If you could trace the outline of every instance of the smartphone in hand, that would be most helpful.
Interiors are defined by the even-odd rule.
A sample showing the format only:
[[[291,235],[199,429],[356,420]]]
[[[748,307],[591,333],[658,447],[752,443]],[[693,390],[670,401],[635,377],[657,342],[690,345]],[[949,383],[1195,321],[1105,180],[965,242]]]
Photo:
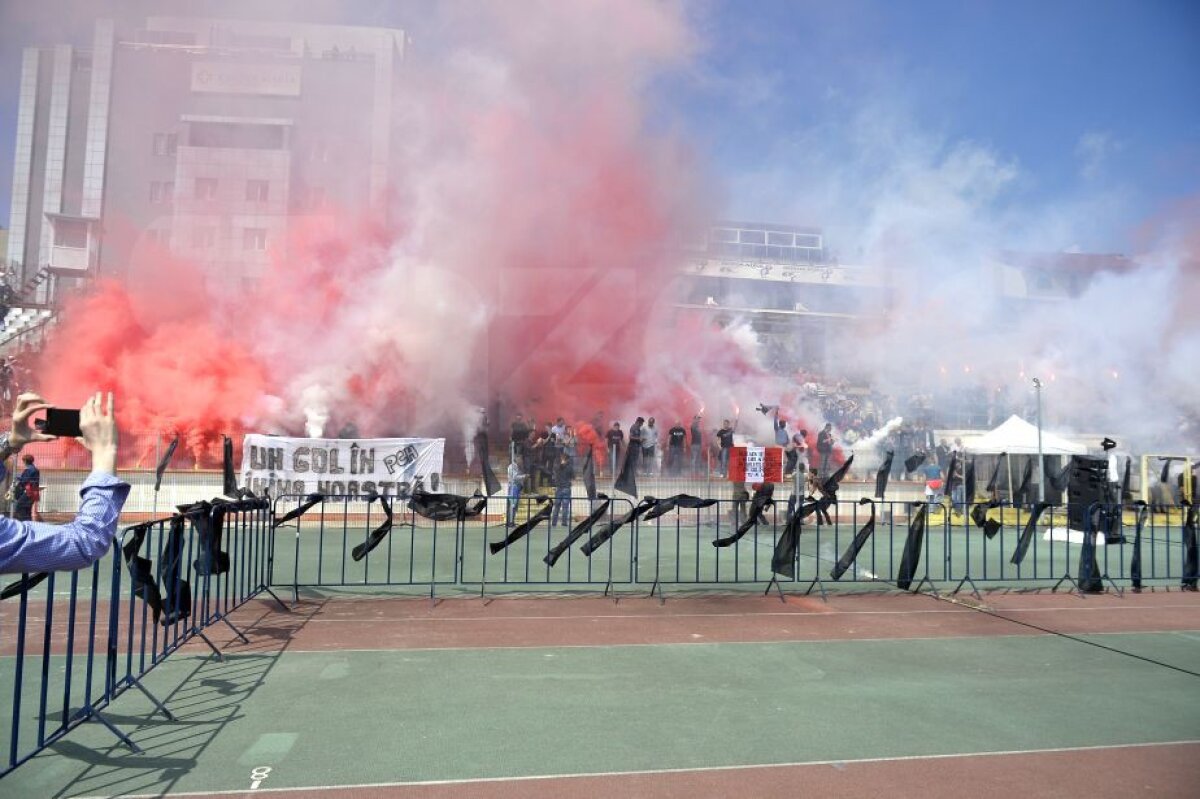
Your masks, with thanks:
[[[46,419],[35,421],[35,426],[40,432],[59,437],[82,437],[80,426],[80,409],[71,409],[49,408],[46,411]]]

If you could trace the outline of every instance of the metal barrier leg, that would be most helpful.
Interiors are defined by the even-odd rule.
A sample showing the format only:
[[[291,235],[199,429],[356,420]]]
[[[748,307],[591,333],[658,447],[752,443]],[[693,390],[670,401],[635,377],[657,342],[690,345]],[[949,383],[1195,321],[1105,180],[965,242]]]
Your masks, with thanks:
[[[964,576],[950,594],[957,594],[962,589],[963,585],[968,583],[971,585],[972,593],[976,599],[982,600],[982,596],[976,584],[968,573],[968,575]]]
[[[105,727],[127,747],[136,754],[144,754],[144,752],[132,739],[104,717],[100,712],[94,709],[89,709],[84,720],[93,720],[97,721]]]
[[[764,592],[764,596],[769,595],[772,586],[774,586],[782,603],[786,604],[786,599],[781,586],[776,577],[773,575]]]
[[[619,598],[614,585],[610,577],[606,584],[603,594],[603,596],[612,596],[615,605],[619,603]]]
[[[250,642],[242,632],[234,624],[229,621],[225,615],[220,615],[220,620],[228,626],[243,643],[248,645]]]
[[[220,663],[224,661],[224,656],[220,650],[205,634],[202,630],[196,630],[195,635],[205,642]]]
[[[920,593],[922,587],[928,584],[930,589],[930,592],[935,594],[938,593],[937,586],[927,574],[925,574],[912,591],[914,593]]]
[[[1069,582],[1072,587],[1071,593],[1078,594],[1082,599],[1085,595],[1078,582],[1068,572],[1063,575],[1063,577],[1052,587],[1051,592],[1057,592],[1060,586],[1065,582]]]
[[[161,701],[156,698],[149,690],[144,687],[140,680],[134,677],[129,677],[128,681],[142,692],[154,705],[157,710],[162,713],[167,720],[175,722],[175,718]]]
[[[653,597],[657,592],[661,605],[665,604],[665,595],[663,591],[662,585],[658,579],[656,578],[647,597],[648,598]]]
[[[809,584],[804,594],[806,596],[810,595],[814,587],[818,588],[820,592],[822,600],[826,603],[828,601],[827,592],[818,573]]]
[[[261,586],[261,591],[265,592],[279,604],[283,612],[292,612],[292,609],[268,586]]]

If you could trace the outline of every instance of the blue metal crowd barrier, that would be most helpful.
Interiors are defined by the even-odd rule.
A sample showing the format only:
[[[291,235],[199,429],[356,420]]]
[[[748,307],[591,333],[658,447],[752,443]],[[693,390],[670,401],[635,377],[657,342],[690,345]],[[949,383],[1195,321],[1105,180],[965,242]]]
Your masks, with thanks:
[[[270,503],[253,499],[229,503],[201,504],[174,516],[127,527],[118,536],[112,551],[91,566],[77,571],[22,576],[5,588],[0,611],[0,689],[12,697],[11,720],[0,735],[4,759],[0,777],[25,762],[81,724],[90,720],[102,724],[135,753],[141,751],[134,740],[106,717],[106,708],[131,687],[145,695],[164,718],[173,719],[168,708],[146,689],[142,678],[190,640],[201,639],[219,659],[222,653],[204,631],[220,621],[246,640],[227,617],[230,612],[269,588]]]
[[[518,540],[493,552],[492,546],[505,537],[508,500],[500,495],[487,500],[483,512],[464,520],[430,521],[412,512],[404,500],[395,499],[393,528],[387,540],[358,563],[351,552],[369,538],[380,516],[363,497],[328,497],[295,522],[295,543],[272,584],[290,584],[296,597],[301,587],[410,586],[448,586],[534,590],[567,586],[648,586],[652,594],[670,585],[715,588],[728,585],[796,585],[823,591],[835,582],[954,590],[992,586],[1057,587],[1068,581],[1077,589],[1098,579],[1112,587],[1185,580],[1186,509],[1175,509],[1171,515],[1149,514],[1142,505],[1092,506],[1075,515],[1067,506],[953,506],[949,503],[844,501],[829,504],[825,514],[808,511],[798,529],[791,569],[775,570],[772,564],[794,508],[784,499],[771,504],[739,537],[736,532],[752,511],[751,500],[710,500],[701,507],[678,507],[660,515],[637,515],[592,551],[585,551],[587,536],[548,559],[570,529],[595,511],[601,500],[570,499],[568,518],[552,528],[547,518]],[[598,528],[628,515],[639,505],[623,497],[611,500],[595,523]],[[292,495],[276,501],[276,515],[298,506],[306,498]],[[1135,527],[1141,553],[1136,577],[1130,569]],[[917,515],[924,521],[920,532],[909,529]],[[1085,548],[1095,556],[1082,559]]]

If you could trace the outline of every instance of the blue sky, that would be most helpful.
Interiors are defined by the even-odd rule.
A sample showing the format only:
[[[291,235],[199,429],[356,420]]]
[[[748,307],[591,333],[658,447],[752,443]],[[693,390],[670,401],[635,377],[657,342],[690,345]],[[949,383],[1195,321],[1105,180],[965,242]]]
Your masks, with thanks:
[[[874,212],[872,195],[883,190],[896,202],[927,191],[931,177],[957,201],[966,196],[972,214],[1000,218],[1017,241],[1096,251],[1128,250],[1133,229],[1175,201],[1200,192],[1200,4],[1188,0],[1031,2],[1024,0],[978,2],[941,0],[818,2],[718,2],[706,0],[685,5],[704,44],[692,67],[665,77],[655,85],[655,104],[665,122],[688,132],[724,187],[727,216],[765,220],[851,229]],[[7,2],[0,14],[0,220],[7,225],[20,45],[37,36],[86,41],[87,24],[70,12],[29,19]],[[312,19],[408,27],[418,39],[429,22],[428,5],[370,2],[307,5]],[[1032,240],[1022,234],[1031,225],[1040,229]]]

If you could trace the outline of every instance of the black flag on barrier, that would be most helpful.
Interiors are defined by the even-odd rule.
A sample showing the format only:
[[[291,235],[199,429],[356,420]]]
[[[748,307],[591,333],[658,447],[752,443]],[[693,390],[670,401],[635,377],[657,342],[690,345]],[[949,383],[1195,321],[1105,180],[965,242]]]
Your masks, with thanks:
[[[596,501],[599,496],[597,492],[595,474],[594,454],[592,446],[589,445],[582,471],[582,480],[587,498],[591,502]]]
[[[999,500],[990,500],[989,502],[975,505],[971,510],[970,515],[976,527],[983,530],[986,537],[989,539],[993,538],[1002,526],[1001,521],[987,517],[987,510],[993,509],[1000,506]]]
[[[964,496],[966,505],[970,505],[975,501],[976,489],[976,472],[975,470],[976,460],[973,456],[966,464],[964,478]]]
[[[23,594],[39,584],[49,576],[49,572],[39,572],[41,573],[28,574],[4,587],[0,594],[0,601]]]
[[[1135,591],[1140,591],[1142,587],[1142,575],[1141,558],[1142,552],[1141,539],[1143,527],[1148,516],[1149,509],[1144,501],[1140,500],[1134,503],[1135,511],[1135,531],[1133,543],[1133,550],[1130,561],[1130,577],[1132,586]]]
[[[238,492],[237,480],[234,469],[233,440],[228,436],[223,436],[223,495],[231,497],[238,497]]]
[[[489,443],[487,433],[481,429],[475,436],[474,445],[476,456],[479,460],[483,479],[486,496],[492,496],[501,490],[501,484],[494,471],[490,461]]]
[[[1032,458],[1027,458],[1022,478],[1012,500],[1014,505],[1022,505],[1026,504],[1026,495],[1028,491],[1032,476],[1033,464]]]
[[[1043,461],[1043,473],[1046,474],[1048,484],[1056,491],[1061,492],[1066,490],[1069,484],[1071,471],[1073,464],[1073,459],[1068,455],[1065,464],[1056,474],[1052,474],[1046,467],[1045,461]]]
[[[536,498],[540,505],[539,509],[524,522],[513,529],[503,541],[490,543],[489,548],[492,555],[497,554],[529,533],[541,523],[550,517],[553,503],[545,495],[538,495]]]
[[[904,463],[906,473],[912,473],[926,460],[927,454],[923,452],[919,452],[908,457]]]
[[[641,518],[645,521],[653,520],[677,508],[694,509],[709,507],[717,503],[716,499],[702,499],[698,497],[686,494],[678,494],[671,497],[656,500],[654,506]]]
[[[360,561],[381,543],[391,530],[393,526],[393,512],[390,498],[381,496],[373,492],[368,499],[368,505],[378,500],[385,515],[385,521],[368,534],[365,541],[355,546],[352,551],[352,557],[355,562]]]
[[[1023,561],[1029,547],[1039,519],[1042,514],[1047,508],[1051,507],[1051,503],[1037,502],[1033,507],[1021,536],[1019,537],[1018,544],[1010,560],[1011,564],[1018,565]]]
[[[902,557],[897,578],[897,586],[903,590],[908,590],[911,585],[920,561],[925,529],[927,506],[924,502],[914,503],[916,510],[911,517]]]
[[[478,516],[486,508],[487,498],[477,493],[470,497],[453,494],[427,492],[421,489],[417,489],[412,492],[407,507],[424,518],[436,521],[459,521]],[[375,497],[373,494],[369,501],[374,501]]]
[[[189,617],[191,608],[191,586],[181,575],[185,568],[185,542],[187,526],[187,517],[176,514],[171,520],[167,544],[159,562],[158,576],[162,594],[163,614],[162,625],[166,627]]]
[[[164,474],[178,446],[180,438],[177,434],[169,444],[164,454],[160,460],[156,468],[156,477],[154,487],[155,492],[159,491]]]
[[[614,483],[614,489],[637,499],[638,495],[636,476],[640,446],[631,442],[624,454],[619,474]]]
[[[991,475],[987,485],[986,490],[989,494],[993,494],[996,490],[1002,463],[1007,456],[1007,452],[1001,452],[998,456]]]
[[[580,552],[589,557],[601,546],[612,538],[619,529],[625,525],[633,522],[656,505],[656,500],[648,498],[639,503],[623,516],[616,520],[608,522],[597,530],[581,548]]]
[[[1127,457],[1125,464],[1121,490],[1121,501],[1125,503],[1131,502],[1133,498],[1131,490],[1131,457]]]
[[[859,500],[859,504],[871,504],[870,518],[855,535],[851,543],[830,572],[831,579],[837,581],[852,565],[874,531],[876,519],[876,511],[874,502],[869,498],[864,497]]]
[[[1183,500],[1186,510],[1186,517],[1183,529],[1184,554],[1181,585],[1184,590],[1196,592],[1200,578],[1200,552],[1198,552],[1197,531],[1197,508],[1193,503],[1187,500]]]
[[[158,585],[152,572],[150,560],[142,557],[138,554],[143,544],[148,531],[153,522],[147,522],[133,529],[132,533],[122,549],[123,554],[131,580],[131,590],[134,596],[142,598],[153,611],[153,619],[156,624],[160,620],[162,609],[162,600]]]
[[[544,558],[544,562],[549,566],[554,566],[557,561],[579,538],[588,533],[597,522],[607,513],[611,503],[610,499],[602,494],[597,496],[602,500],[592,513],[573,528],[566,537],[552,548]]]
[[[318,493],[308,494],[303,503],[302,503],[275,521],[273,527],[277,528],[290,521],[298,518],[302,516],[314,507],[324,501],[324,495]]]
[[[774,504],[773,495],[774,483],[764,483],[755,491],[748,510],[747,517],[739,526],[732,535],[711,541],[714,547],[723,548],[734,544],[753,528],[763,521],[766,509]]]
[[[877,471],[875,482],[875,498],[882,501],[884,498],[894,458],[894,450],[888,450],[885,459]]]

